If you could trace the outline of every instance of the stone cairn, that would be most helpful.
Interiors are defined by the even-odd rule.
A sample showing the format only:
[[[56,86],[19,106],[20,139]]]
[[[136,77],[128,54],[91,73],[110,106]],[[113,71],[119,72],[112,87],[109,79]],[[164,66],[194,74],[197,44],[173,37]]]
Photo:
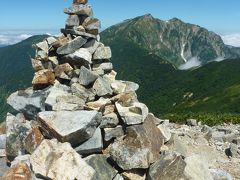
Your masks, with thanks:
[[[169,141],[171,133],[166,130],[157,118],[149,112],[147,106],[137,100],[137,96],[135,92],[139,87],[136,83],[127,81],[115,80],[116,74],[110,61],[111,55],[111,49],[100,42],[99,30],[101,21],[93,17],[92,8],[87,4],[87,0],[74,0],[73,5],[63,11],[69,15],[65,28],[61,30],[62,34],[59,38],[49,37],[35,45],[36,51],[36,57],[31,60],[35,73],[32,83],[33,87],[13,93],[8,99],[8,103],[19,113],[15,115],[8,113],[6,120],[6,152],[7,162],[11,167],[2,178],[6,180],[13,179],[23,180],[38,179],[69,180],[115,180],[128,179],[133,180],[152,179],[178,179],[183,178],[186,164],[182,155],[171,152],[159,154],[165,143]]]

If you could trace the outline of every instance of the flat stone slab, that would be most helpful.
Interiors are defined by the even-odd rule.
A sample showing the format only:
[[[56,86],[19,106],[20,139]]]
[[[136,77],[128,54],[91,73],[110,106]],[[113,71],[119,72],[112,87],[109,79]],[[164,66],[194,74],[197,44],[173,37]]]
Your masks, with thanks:
[[[81,110],[83,111],[73,111],[75,112],[67,111],[62,111],[56,112],[52,111],[40,112],[38,115],[38,119],[48,134],[62,142],[69,142],[74,146],[76,146],[91,138],[95,132],[96,129],[101,122],[101,114],[96,111],[87,111]]]
[[[99,128],[97,128],[94,134],[90,139],[79,146],[80,147],[75,148],[75,149],[78,153],[82,155],[87,154],[100,153],[102,151],[103,147],[103,142],[102,138],[101,129]]]
[[[72,29],[61,29],[61,32],[65,34],[69,34],[74,35],[83,36],[83,37],[96,39],[98,37],[95,35],[84,32],[77,31]]]

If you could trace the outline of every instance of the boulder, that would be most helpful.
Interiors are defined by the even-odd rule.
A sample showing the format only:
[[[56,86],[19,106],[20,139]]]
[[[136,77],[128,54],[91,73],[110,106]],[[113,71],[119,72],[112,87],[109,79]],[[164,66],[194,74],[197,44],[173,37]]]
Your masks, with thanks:
[[[115,128],[119,123],[119,119],[117,115],[113,112],[109,114],[103,116],[102,121],[100,125],[100,128]]]
[[[84,86],[87,86],[95,82],[95,81],[98,77],[98,75],[97,75],[88,69],[83,66],[82,66],[80,70],[79,81],[80,84]]]
[[[70,60],[76,63],[81,63],[81,62],[89,64],[90,63],[92,63],[92,56],[90,52],[86,49],[85,48],[81,48],[72,53],[65,56],[66,59],[69,60]]]
[[[157,126],[161,133],[164,138],[164,142],[166,143],[167,142],[171,139],[171,135],[172,135],[169,128],[163,124],[161,124]]]
[[[66,21],[66,26],[69,27],[79,26],[80,23],[78,15],[69,15],[68,19]]]
[[[98,47],[93,55],[93,60],[110,59],[112,56],[112,55],[110,47],[107,47],[101,46],[99,47]]]
[[[101,27],[101,23],[98,19],[94,18],[91,18],[89,17],[85,19],[83,23],[83,25],[87,32],[91,34],[97,35],[99,34],[99,30]]]
[[[48,52],[49,48],[48,43],[46,40],[43,41],[36,44],[35,45],[36,48],[45,52]]]
[[[73,69],[70,64],[66,63],[65,64],[57,65],[54,70],[55,76],[57,77],[59,77],[63,79],[65,78],[62,78],[64,73],[68,74],[68,73],[73,71]]]
[[[195,154],[192,155],[185,158],[186,166],[184,172],[184,176],[185,174],[186,179],[190,179],[207,180],[213,180],[213,178],[209,170],[208,164],[204,159],[202,156]]]
[[[71,85],[71,89],[74,95],[78,96],[79,98],[86,102],[87,101],[94,101],[95,99],[96,93],[94,89],[91,89],[93,88],[88,89],[78,83],[74,83]]]
[[[229,148],[227,150],[226,148],[226,153],[227,155],[232,157],[235,158],[240,158],[240,147],[237,147],[239,146],[233,143],[231,143]]]
[[[97,155],[92,155],[85,158],[84,160],[96,171],[95,175],[93,179],[100,180],[111,180],[116,176],[117,172],[108,162],[108,157],[106,155],[96,154]]]
[[[117,74],[113,69],[110,73],[104,74],[103,78],[107,80],[109,83],[113,83],[115,80]]]
[[[124,170],[129,170],[139,168],[146,169],[160,157],[160,149],[163,143],[163,138],[159,130],[155,125],[154,121],[147,117],[142,125],[130,126],[126,128],[126,135],[124,138],[120,138],[116,139],[114,143],[111,146],[110,153],[111,157],[118,165],[118,166]]]
[[[165,153],[161,155],[160,159],[150,166],[148,173],[147,179],[150,180],[175,180],[184,179],[184,170],[186,166],[186,164],[182,156],[174,152],[168,151],[170,152],[165,152]]]
[[[197,126],[198,124],[196,119],[188,119],[187,121],[187,125],[190,126]]]
[[[93,89],[96,91],[97,95],[101,97],[102,96],[108,95],[112,95],[113,92],[108,81],[107,81],[101,77],[98,77],[98,78],[95,82],[93,86]]]
[[[73,40],[62,46],[57,49],[57,54],[61,55],[65,55],[73,53],[78,49],[82,47],[87,41],[86,39],[80,36],[77,37]]]
[[[91,17],[93,16],[93,12],[91,7],[87,5],[81,5],[81,6],[73,4],[71,7],[67,8],[64,9],[64,13],[71,15],[73,14],[78,15],[82,15],[86,16]]]
[[[76,152],[77,152],[82,155],[97,153],[101,153],[103,148],[103,142],[102,138],[101,129],[99,128],[98,127],[92,137],[85,142],[79,146],[75,148]]]
[[[0,158],[0,178],[10,169],[7,165],[6,160],[5,158]]]
[[[139,86],[138,84],[133,82],[128,81],[124,81],[116,80],[115,81],[111,83],[111,86],[115,94],[116,92],[116,94],[125,93],[134,92],[138,90]]]
[[[119,125],[120,126],[118,126],[114,128],[104,128],[104,140],[107,142],[113,139],[114,138],[118,138],[122,136],[124,136],[124,134],[123,127]]]
[[[233,180],[233,179],[229,173],[223,170],[217,169],[209,169],[210,172],[213,177],[214,180]]]
[[[106,105],[104,108],[104,110],[103,115],[107,115],[115,112],[115,105],[113,104],[109,104],[111,105]]]
[[[97,71],[101,70],[105,72],[110,72],[113,68],[113,67],[112,63],[106,62],[107,63],[95,64],[93,66],[93,71]]]
[[[40,112],[38,115],[38,120],[41,124],[45,131],[54,138],[57,138],[59,141],[64,142],[69,142],[74,146],[76,146],[91,138],[93,135],[96,129],[101,122],[101,114],[95,111],[87,111],[81,110],[83,111],[62,111],[56,112],[52,111]]]
[[[30,169],[27,164],[23,163],[18,163],[20,164],[17,164],[13,166],[5,173],[1,179],[4,180],[30,180],[34,179],[32,177],[32,173]]]
[[[86,163],[81,157],[78,153],[76,153],[69,143],[60,143],[55,139],[51,140],[44,140],[31,156],[30,161],[32,168],[37,177],[43,177],[47,179],[52,179],[56,180],[69,179],[74,180],[72,179],[80,180],[82,179],[87,180],[91,180],[95,174],[95,170]]]
[[[121,118],[125,124],[130,125],[139,124],[143,122],[148,115],[148,109],[146,105],[142,103],[136,102],[130,107],[125,107],[123,106],[119,103],[115,103],[116,107],[118,112],[121,117]]]
[[[29,133],[25,139],[24,142],[24,146],[27,152],[31,154],[32,153],[34,152],[36,148],[40,145],[44,138],[42,134],[38,128],[34,128],[32,129],[31,129]]]
[[[97,39],[98,36],[97,36],[93,34],[88,33],[79,31],[75,29],[61,29],[61,32],[64,34],[68,34],[75,35],[81,37],[83,37],[87,39]]]
[[[188,150],[187,146],[184,141],[185,140],[180,139],[177,134],[172,134],[171,138],[170,139],[166,144],[167,147],[172,151],[178,152],[179,153],[184,156],[187,156],[188,154]]]
[[[103,109],[105,105],[106,106],[107,104],[111,104],[111,103],[110,99],[104,98],[102,97],[98,100],[93,102],[89,102],[85,104],[87,105],[86,107],[87,109],[99,111]]]
[[[99,46],[100,44],[97,40],[94,39],[90,40],[82,47],[88,50],[91,54],[95,54],[94,53]]]
[[[30,122],[26,121],[26,120],[18,115],[17,117],[9,113],[7,114],[6,123],[6,154],[8,158],[10,161],[12,160],[19,155],[21,155],[25,154],[24,141],[24,140],[27,136],[31,128]]]

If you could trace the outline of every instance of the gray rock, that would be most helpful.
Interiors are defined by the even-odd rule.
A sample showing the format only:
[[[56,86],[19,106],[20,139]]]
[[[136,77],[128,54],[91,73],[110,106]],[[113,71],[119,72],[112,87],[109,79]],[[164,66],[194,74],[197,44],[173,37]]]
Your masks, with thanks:
[[[101,46],[97,48],[93,56],[93,60],[110,59],[112,56],[112,55],[110,47],[103,47]]]
[[[223,170],[217,169],[209,169],[210,172],[213,177],[214,180],[233,180],[233,179],[230,174]]]
[[[178,135],[174,134],[173,133],[170,139],[166,144],[167,147],[171,150],[179,153],[184,156],[187,156],[188,152],[187,150],[187,146],[185,145],[184,141],[179,138]]]
[[[46,39],[46,40],[49,46],[50,46],[56,42],[57,40],[57,39],[51,36]]]
[[[186,164],[184,161],[182,156],[177,154],[174,152],[168,151],[161,155],[160,159],[150,166],[148,173],[147,179],[150,180],[178,180],[182,178],[183,180],[184,176],[184,171]]]
[[[95,35],[84,32],[78,31],[74,29],[61,29],[61,32],[65,34],[68,34],[80,36],[87,38],[91,38],[95,39],[98,37]]]
[[[190,126],[197,126],[198,124],[197,125],[197,120],[195,119],[188,119],[187,121],[187,125]]]
[[[213,178],[209,170],[208,164],[207,161],[205,161],[203,157],[199,155],[194,154],[185,158],[186,166],[184,172],[184,176],[185,174],[186,179],[190,179],[205,180],[213,180]]]
[[[112,179],[115,180],[124,180],[124,178],[119,174],[118,174]]]
[[[67,179],[71,180],[76,179],[92,180],[95,173],[95,170],[84,161],[78,153],[73,149],[69,143],[60,143],[55,139],[50,140],[44,140],[31,156],[30,161],[32,169],[36,175],[44,178],[45,179],[54,179],[58,180],[63,179]]]
[[[70,93],[70,88],[68,86],[60,84],[60,83],[56,81],[54,85],[50,90],[50,92],[47,97],[45,101],[45,104],[48,110],[52,110],[54,105],[58,104],[57,103],[57,98],[60,97],[72,95]]]
[[[70,27],[79,26],[80,23],[78,15],[70,15],[67,20],[66,22],[66,26]]]
[[[236,158],[240,158],[240,146],[239,148],[236,144],[232,143],[231,142],[229,149],[226,150],[226,154],[229,156]]]
[[[96,92],[91,88],[92,89],[88,89],[84,87],[78,83],[75,83],[71,85],[71,89],[74,95],[78,96],[80,98],[85,101],[93,101],[95,100]]]
[[[62,46],[57,49],[57,54],[62,55],[64,55],[74,53],[74,51],[75,51],[83,46],[87,41],[86,39],[80,36],[77,37],[73,40]]]
[[[93,86],[93,89],[97,92],[95,93],[99,96],[112,95],[113,92],[108,81],[102,78],[103,77],[98,77],[98,78],[95,82]]]
[[[101,97],[99,100],[92,102],[90,102],[86,103],[86,109],[94,110],[99,111],[101,111],[106,105],[111,104],[111,103],[110,99]]]
[[[95,74],[91,71],[83,66],[82,66],[80,70],[79,81],[80,84],[86,86],[87,86],[95,82],[95,81],[98,77],[99,76]]]
[[[18,91],[10,95],[7,100],[7,103],[11,106],[16,110],[23,113],[30,119],[31,119],[35,118],[38,112],[43,111],[45,110],[44,103],[44,101],[49,91],[49,89],[34,91],[30,88],[23,91]]]
[[[67,8],[64,9],[64,13],[72,15],[71,14],[79,15],[82,15],[92,17],[93,15],[92,8],[90,6],[86,5],[77,5],[73,4],[71,7]]]
[[[91,17],[87,18],[86,18],[83,23],[84,28],[90,33],[92,33],[96,35],[98,35],[98,31],[101,27],[101,23],[98,19],[94,18],[89,18]]]
[[[0,177],[1,177],[10,169],[7,165],[6,159],[4,158],[0,158]]]
[[[66,59],[71,60],[75,62],[82,62],[86,63],[85,62],[89,64],[90,63],[92,63],[92,56],[90,52],[86,49],[85,48],[81,48],[72,53],[65,56]]]
[[[82,47],[85,48],[92,54],[94,54],[94,53],[99,46],[100,44],[97,40],[94,39],[90,40]]]
[[[166,143],[167,142],[171,139],[171,134],[170,129],[166,126],[162,124],[161,124],[157,126],[161,132],[164,138],[164,142]]]
[[[103,143],[102,138],[101,129],[99,128],[98,127],[92,137],[85,142],[79,146],[75,148],[76,152],[77,152],[82,155],[89,154],[98,153],[102,152],[103,147]]]
[[[112,70],[113,68],[113,67],[112,63],[102,63],[100,64],[94,64],[93,67],[93,71],[103,70],[104,71],[108,72]]]
[[[35,43],[36,48],[43,51],[47,53],[49,48],[48,44],[46,40],[45,40],[41,42],[40,42],[36,44]]]
[[[212,138],[214,141],[223,142],[223,138],[225,135],[225,133],[221,131],[213,131],[211,134]]]
[[[146,175],[144,170],[136,169],[132,170],[126,171],[122,173],[123,178],[127,180],[146,180]]]
[[[163,138],[159,130],[155,125],[154,120],[147,117],[142,125],[129,126],[126,130],[126,137],[117,138],[110,148],[110,153],[111,157],[118,165],[120,167],[124,170],[129,170],[137,168],[146,169],[160,157],[160,149],[163,144]]]
[[[84,159],[96,172],[94,178],[92,179],[101,180],[111,180],[116,176],[117,172],[108,162],[108,157],[106,155],[102,155],[101,154],[97,155],[93,155],[89,156],[88,157]]]
[[[130,125],[139,124],[143,122],[148,115],[148,109],[146,105],[142,103],[135,102],[131,107],[125,107],[123,106],[119,103],[115,103],[116,107],[118,112],[125,124]]]
[[[13,116],[13,115],[9,113],[7,114],[6,123],[6,154],[9,160],[12,160],[19,155],[21,155],[25,154],[24,141],[24,140],[27,136],[27,135],[31,128],[30,122],[27,121],[23,118]]]
[[[233,138],[232,142],[237,145],[240,145],[240,137],[238,137],[234,139]]]
[[[120,126],[118,126],[114,128],[104,128],[104,135],[105,133],[104,139],[106,142],[112,140],[114,138],[118,138],[124,135],[124,132],[122,126],[118,125]]]
[[[6,134],[1,134],[0,137],[0,149],[5,149],[6,145]]]
[[[102,121],[100,125],[100,128],[114,128],[119,124],[119,120],[117,115],[113,112],[111,113],[110,113],[106,115],[103,116]]]
[[[74,146],[76,146],[91,138],[93,135],[96,129],[101,122],[101,114],[95,111],[73,111],[75,112],[65,111],[55,112],[51,111],[47,111],[45,112],[40,112],[38,115],[38,119],[45,131],[54,138],[57,138],[59,141],[64,142],[69,142]]]

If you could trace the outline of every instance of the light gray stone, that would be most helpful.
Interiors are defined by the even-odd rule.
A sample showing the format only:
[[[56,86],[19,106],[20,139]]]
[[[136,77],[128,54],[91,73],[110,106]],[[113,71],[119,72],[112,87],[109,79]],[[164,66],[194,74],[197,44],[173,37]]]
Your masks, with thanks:
[[[97,40],[93,39],[89,41],[82,47],[85,48],[92,54],[94,54],[94,53],[99,46],[100,44]]]
[[[77,37],[73,40],[62,46],[57,49],[57,54],[61,55],[65,55],[73,53],[78,49],[82,47],[87,41],[86,39],[80,36],[78,37]]]
[[[213,178],[209,170],[209,167],[207,162],[202,156],[195,154],[192,155],[185,158],[186,166],[184,172],[185,177],[188,179],[208,180],[213,180]]]
[[[113,112],[110,113],[103,116],[101,124],[100,123],[100,128],[115,128],[119,123],[119,119],[117,115]]]
[[[233,180],[232,176],[227,172],[223,170],[217,169],[209,169],[210,172],[213,177],[214,180]]]
[[[82,66],[80,70],[79,81],[80,84],[86,86],[87,86],[95,82],[95,81],[98,77],[99,76],[95,74],[91,71],[83,66]]]
[[[69,142],[74,146],[80,145],[80,144],[89,139],[93,136],[94,132],[101,122],[101,114],[95,111],[85,111],[81,110],[83,111],[63,111],[55,112],[51,111],[41,112],[38,115],[38,120],[41,124],[45,131],[54,138],[57,138],[59,141],[64,142]]]
[[[166,126],[162,124],[161,124],[157,126],[161,132],[164,138],[164,142],[166,143],[167,142],[171,139],[171,134],[170,129]]]
[[[77,152],[82,155],[97,153],[103,152],[102,151],[103,147],[103,143],[102,138],[101,129],[99,128],[98,127],[92,137],[85,142],[79,146],[75,148],[76,152]]]
[[[80,98],[85,101],[94,101],[95,99],[96,94],[95,90],[91,88],[89,89],[86,88],[78,83],[75,83],[71,85],[71,89],[74,95],[78,96]]]
[[[98,77],[98,78],[95,82],[93,86],[93,89],[97,92],[95,93],[99,96],[112,95],[113,92],[108,81],[102,78],[103,77]]]
[[[68,59],[69,59],[76,62],[83,62],[92,63],[92,56],[90,52],[86,49],[85,48],[81,48],[72,53],[67,55],[67,56],[64,57]]]
[[[6,143],[6,134],[1,134],[0,137],[0,149],[5,149]]]
[[[78,153],[73,149],[69,143],[60,143],[55,139],[51,140],[44,140],[31,156],[30,161],[32,169],[37,176],[43,177],[49,179],[53,179],[60,180],[65,179],[74,180],[72,179],[81,180],[81,179],[88,180],[92,180],[92,179],[96,171],[84,161]]]
[[[92,17],[93,15],[92,8],[90,6],[86,5],[77,5],[73,4],[71,7],[67,8],[64,9],[64,13],[72,15],[71,14],[79,15],[82,15]]]
[[[112,82],[111,85],[112,88],[115,94],[116,92],[116,94],[125,93],[134,92],[138,90],[139,86],[139,85],[133,82],[128,81],[124,81],[116,80]]]
[[[48,44],[46,40],[45,40],[41,42],[40,42],[36,44],[35,43],[36,48],[43,51],[47,53],[49,48]]]
[[[115,103],[116,107],[118,112],[125,124],[130,125],[139,124],[143,122],[148,115],[148,109],[146,105],[142,103],[136,102],[130,107],[125,107],[123,106],[119,103]]]
[[[21,114],[22,118],[18,117],[16,117],[13,115],[9,113],[7,114],[6,123],[6,154],[9,160],[12,160],[19,155],[21,155],[25,154],[24,141],[31,128],[30,122],[25,120]]]
[[[44,102],[44,101],[46,97],[49,92],[49,89],[41,90],[37,91],[33,91],[32,87],[31,89],[30,87],[29,89],[18,91],[10,95],[7,100],[7,103],[11,106],[16,110],[25,114],[28,118],[32,119],[36,117],[37,113],[41,111],[45,111]]]
[[[57,39],[51,36],[46,39],[46,40],[49,46],[50,46],[57,41]]]
[[[68,19],[66,21],[66,26],[71,27],[75,26],[79,26],[80,23],[78,15],[69,15]]]
[[[110,59],[112,56],[112,55],[110,47],[103,47],[101,46],[97,48],[93,56],[93,60]]]
[[[109,141],[113,139],[114,138],[118,138],[124,135],[124,132],[122,126],[118,126],[114,128],[104,128],[104,135],[105,133],[104,139],[105,141]]]
[[[197,126],[198,124],[196,119],[188,119],[187,121],[187,125],[190,126]]]
[[[111,104],[111,103],[110,99],[101,97],[99,100],[92,102],[90,102],[86,103],[86,108],[92,110],[101,111],[106,105]]]
[[[113,67],[112,63],[106,62],[108,63],[94,64],[93,67],[93,71],[104,70],[102,71],[108,72],[112,70],[113,68]]]
[[[93,179],[100,180],[111,180],[116,176],[117,172],[108,162],[108,157],[106,155],[96,154],[97,155],[92,155],[87,157],[84,159],[96,172],[96,173]]]
[[[65,34],[68,34],[80,36],[87,38],[90,38],[97,39],[97,36],[95,35],[84,32],[78,31],[74,29],[61,29],[61,32]]]

